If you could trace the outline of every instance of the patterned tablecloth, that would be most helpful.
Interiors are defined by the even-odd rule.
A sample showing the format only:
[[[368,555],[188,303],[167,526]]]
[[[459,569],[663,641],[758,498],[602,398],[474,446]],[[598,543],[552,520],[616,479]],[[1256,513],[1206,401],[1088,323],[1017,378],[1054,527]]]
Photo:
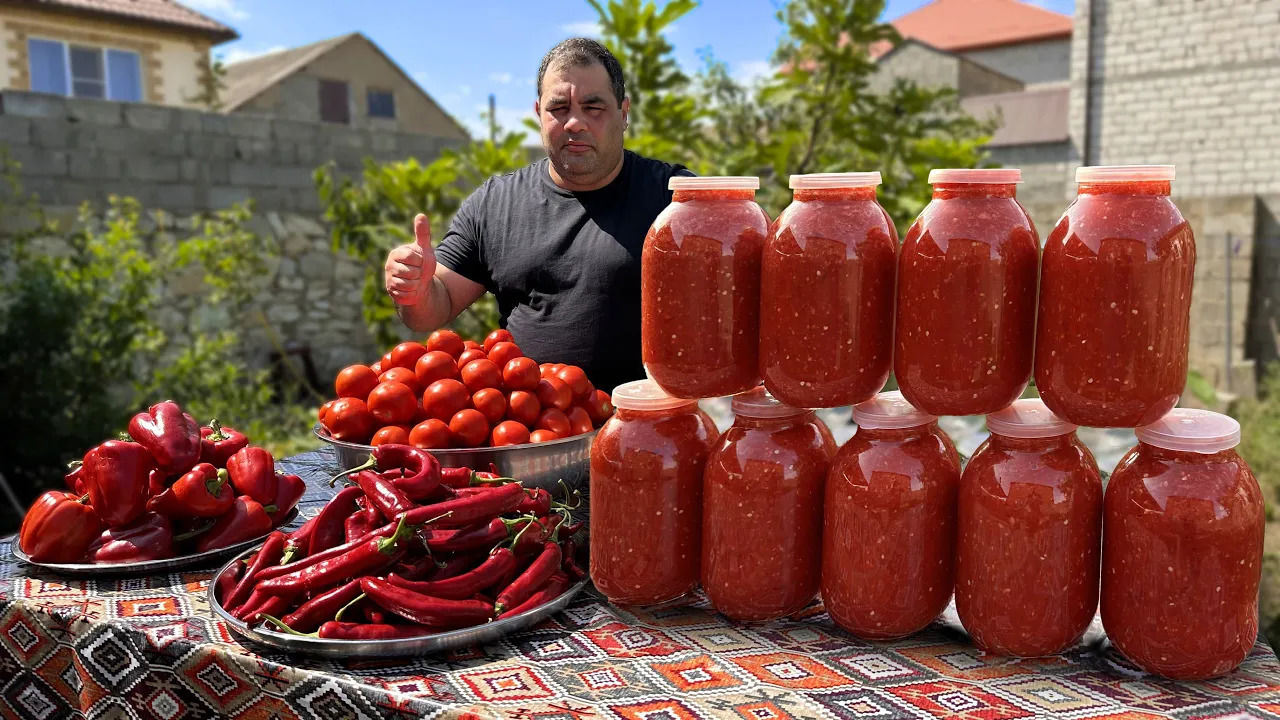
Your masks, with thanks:
[[[13,559],[6,540],[1,548],[4,591],[0,604],[0,711],[9,718],[367,718],[388,717],[675,720],[685,718],[1014,718],[1280,717],[1280,661],[1263,641],[1235,674],[1209,682],[1182,684],[1143,676],[1110,649],[1096,627],[1080,646],[1059,656],[1030,661],[984,656],[969,645],[952,617],[905,641],[873,644],[860,641],[834,627],[817,602],[795,619],[741,627],[710,611],[702,598],[682,607],[636,612],[611,607],[591,591],[580,595],[568,609],[533,628],[493,644],[421,659],[325,661],[243,646],[209,611],[204,593],[214,567],[134,579],[73,580],[44,574]],[[312,515],[332,491],[319,483],[337,464],[330,451],[316,451],[280,463],[310,480],[302,515]]]

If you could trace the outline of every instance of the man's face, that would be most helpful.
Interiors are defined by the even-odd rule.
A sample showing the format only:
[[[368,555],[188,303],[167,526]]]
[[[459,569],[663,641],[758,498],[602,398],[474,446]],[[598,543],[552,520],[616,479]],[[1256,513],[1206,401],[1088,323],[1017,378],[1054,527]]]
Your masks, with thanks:
[[[594,63],[584,66],[552,65],[543,76],[541,97],[534,104],[541,127],[542,143],[556,174],[568,189],[583,190],[602,186],[619,165],[623,152],[623,137],[630,100],[624,99],[620,107],[613,94],[607,72],[602,64]]]

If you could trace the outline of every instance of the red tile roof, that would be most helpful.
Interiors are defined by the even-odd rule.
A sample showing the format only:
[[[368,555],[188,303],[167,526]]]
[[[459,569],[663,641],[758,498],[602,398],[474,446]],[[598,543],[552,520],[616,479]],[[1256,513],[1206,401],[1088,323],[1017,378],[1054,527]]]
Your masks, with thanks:
[[[1039,40],[1070,37],[1073,27],[1073,17],[1034,6],[1021,0],[935,0],[890,22],[902,36],[917,39],[939,49],[959,51]],[[892,47],[885,42],[872,48],[870,53],[877,58]]]
[[[208,36],[217,43],[237,38],[238,34],[232,28],[172,0],[0,0],[0,4],[92,15],[120,21],[131,21],[192,31]]]

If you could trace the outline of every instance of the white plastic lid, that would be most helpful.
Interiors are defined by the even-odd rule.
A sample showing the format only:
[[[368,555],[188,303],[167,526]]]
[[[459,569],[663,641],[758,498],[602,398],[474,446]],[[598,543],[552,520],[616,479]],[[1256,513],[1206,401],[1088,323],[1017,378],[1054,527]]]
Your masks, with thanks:
[[[1078,167],[1076,171],[1076,183],[1133,182],[1171,182],[1175,176],[1175,165],[1118,165],[1116,166],[1090,166]]]
[[[741,415],[754,418],[779,418],[797,415],[808,411],[804,408],[798,408],[779,401],[762,386],[757,387],[733,396],[731,403],[732,410],[735,415]]]
[[[1186,408],[1175,408],[1154,423],[1136,429],[1137,438],[1144,443],[1169,450],[1210,454],[1233,448],[1240,442],[1240,425],[1235,419],[1222,414],[1206,410]]]
[[[1021,169],[1007,168],[988,168],[984,169],[931,169],[928,179],[929,184],[959,183],[974,184],[1010,184],[1022,182]]]
[[[1057,416],[1038,397],[1015,400],[1010,406],[986,416],[987,428],[993,433],[1007,437],[1018,438],[1037,438],[1054,437],[1074,432],[1078,426]]]
[[[668,394],[655,382],[648,379],[627,382],[616,387],[611,396],[612,405],[617,408],[641,411],[657,411],[673,409],[697,402],[694,400],[674,397]]]
[[[793,189],[829,189],[871,187],[877,186],[883,182],[879,171],[866,172],[822,173],[790,175],[789,180],[789,187]]]
[[[915,427],[937,421],[936,416],[923,412],[907,401],[900,391],[895,390],[880,393],[871,399],[855,405],[852,410],[852,418],[859,428],[874,429],[901,429]]]
[[[757,190],[760,186],[760,178],[751,176],[710,176],[700,177],[674,176],[669,179],[668,188],[672,190]]]

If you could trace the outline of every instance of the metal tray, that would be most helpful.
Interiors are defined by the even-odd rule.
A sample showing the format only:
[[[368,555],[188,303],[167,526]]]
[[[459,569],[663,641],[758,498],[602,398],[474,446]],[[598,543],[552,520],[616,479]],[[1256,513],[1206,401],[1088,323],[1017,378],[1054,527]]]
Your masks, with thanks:
[[[86,577],[127,575],[142,576],[155,574],[171,570],[202,565],[221,560],[229,555],[260,545],[271,530],[262,535],[225,547],[194,554],[162,559],[136,562],[107,564],[99,563],[47,563],[34,561],[19,548],[17,536],[11,537],[11,552],[17,559],[32,566],[54,573]],[[298,511],[296,506],[272,531],[284,528],[297,517]]]
[[[590,449],[597,430],[592,432],[542,443],[529,443],[513,446],[428,450],[445,467],[469,467],[480,470],[486,470],[491,462],[497,466],[499,474],[520,479],[525,486],[556,491],[561,480],[571,489],[579,489],[585,492],[590,468]],[[341,469],[345,470],[362,465],[369,457],[373,447],[333,439],[322,425],[318,423],[313,426],[313,432],[317,438],[335,447]]]
[[[584,578],[552,601],[507,619],[493,621],[482,625],[418,637],[377,640],[336,640],[297,636],[268,630],[259,625],[252,627],[228,613],[216,598],[217,578],[230,566],[251,554],[257,548],[250,548],[229,561],[214,574],[207,591],[207,600],[214,614],[236,634],[249,640],[281,650],[331,658],[350,658],[413,657],[493,642],[508,634],[524,629],[565,608],[590,581]]]

